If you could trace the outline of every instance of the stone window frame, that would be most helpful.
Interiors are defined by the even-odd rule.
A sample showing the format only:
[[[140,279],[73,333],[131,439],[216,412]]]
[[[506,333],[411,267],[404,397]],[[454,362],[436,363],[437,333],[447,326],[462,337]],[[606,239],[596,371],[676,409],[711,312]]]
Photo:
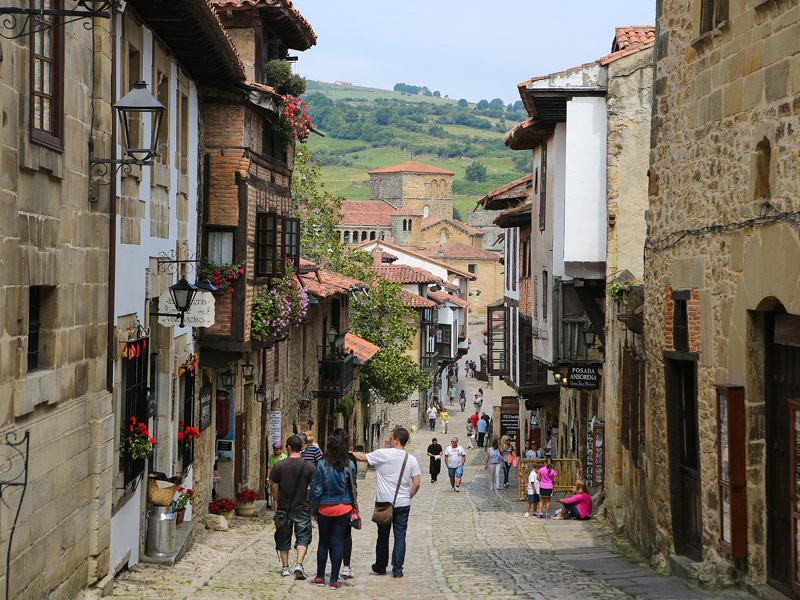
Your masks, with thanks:
[[[29,289],[27,341],[27,373],[30,374],[56,368],[56,352],[57,290],[56,286],[32,285]]]
[[[693,32],[693,38],[690,42],[690,45],[698,49],[706,45],[715,37],[720,35],[729,28],[729,5],[728,0],[695,0],[693,8],[693,18],[692,22]],[[704,9],[711,3],[711,10],[718,14],[710,17],[710,24],[703,24],[704,18]],[[725,6],[722,15],[719,15],[717,2],[724,2]]]
[[[29,103],[30,137],[31,142],[61,153],[64,149],[64,101],[65,65],[64,61],[65,45],[64,41],[65,35],[63,17],[53,16],[49,22],[43,17],[33,16],[30,21],[31,26],[29,61]],[[49,130],[35,126],[35,106],[38,100],[51,102],[51,126]],[[50,95],[43,90],[35,90],[35,68],[37,61],[41,64],[42,82],[44,82],[44,65],[49,63],[51,71]],[[46,38],[50,38],[50,57],[43,52],[37,54],[35,46],[39,40],[43,50]],[[60,10],[64,8],[64,0],[53,0],[53,8]],[[42,0],[30,0],[31,8],[42,8]],[[53,23],[45,26],[41,31],[34,33],[41,23]]]

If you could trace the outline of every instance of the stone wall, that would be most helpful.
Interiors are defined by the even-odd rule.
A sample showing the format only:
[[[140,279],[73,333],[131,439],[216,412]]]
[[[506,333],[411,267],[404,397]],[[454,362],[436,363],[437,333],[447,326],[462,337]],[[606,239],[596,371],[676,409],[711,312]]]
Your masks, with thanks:
[[[730,2],[728,20],[709,33],[700,32],[698,10],[687,12],[685,2],[666,0],[659,4],[649,190],[648,231],[653,249],[647,251],[645,267],[648,410],[652,413],[646,439],[654,468],[646,475],[652,490],[662,489],[671,469],[665,437],[666,415],[662,351],[669,350],[663,324],[671,309],[666,290],[690,290],[699,300],[699,347],[697,369],[703,560],[697,572],[708,580],[723,580],[737,566],[720,551],[717,485],[717,437],[715,384],[745,385],[747,447],[747,515],[748,559],[734,574],[762,584],[767,578],[765,473],[769,459],[765,446],[765,414],[769,419],[770,404],[765,402],[763,313],[777,309],[800,315],[800,304],[795,289],[800,267],[800,249],[796,228],[783,222],[749,227],[732,233],[710,232],[685,238],[672,245],[658,242],[676,231],[741,221],[758,215],[799,209],[796,193],[800,177],[796,168],[796,142],[790,133],[800,128],[800,71],[800,49],[796,45],[800,8],[795,2]],[[654,549],[664,555],[673,551],[670,498],[661,496],[653,510],[656,526]]]
[[[435,173],[434,174],[397,171],[392,173],[376,173],[370,174],[370,199],[386,201],[396,208],[424,214],[427,206],[427,216],[431,217],[438,216],[453,218],[452,175]]]
[[[497,238],[503,231],[503,229],[494,224],[494,219],[497,218],[502,211],[489,211],[480,210],[473,212],[469,212],[467,216],[467,224],[484,232],[482,240],[482,246],[485,250],[502,253],[503,249],[503,243],[497,243]]]

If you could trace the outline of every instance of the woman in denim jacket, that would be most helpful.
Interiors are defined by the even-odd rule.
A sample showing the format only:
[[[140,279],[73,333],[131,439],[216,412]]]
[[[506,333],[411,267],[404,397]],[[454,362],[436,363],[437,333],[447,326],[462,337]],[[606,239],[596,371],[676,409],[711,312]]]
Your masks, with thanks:
[[[312,506],[312,513],[318,524],[319,536],[317,555],[317,575],[310,583],[325,586],[324,574],[329,555],[331,564],[330,588],[339,589],[339,575],[344,549],[345,536],[350,525],[350,517],[354,503],[356,472],[348,456],[346,442],[342,436],[331,436],[328,440],[326,451],[319,463],[310,487],[307,498]]]

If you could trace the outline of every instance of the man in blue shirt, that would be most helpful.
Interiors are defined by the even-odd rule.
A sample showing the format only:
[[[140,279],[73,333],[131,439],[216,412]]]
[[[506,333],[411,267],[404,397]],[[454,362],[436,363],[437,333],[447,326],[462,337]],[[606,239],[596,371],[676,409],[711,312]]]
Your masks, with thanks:
[[[478,437],[477,444],[479,447],[483,447],[484,443],[485,436],[487,431],[487,424],[486,420],[482,419],[478,419],[477,425],[478,433]]]

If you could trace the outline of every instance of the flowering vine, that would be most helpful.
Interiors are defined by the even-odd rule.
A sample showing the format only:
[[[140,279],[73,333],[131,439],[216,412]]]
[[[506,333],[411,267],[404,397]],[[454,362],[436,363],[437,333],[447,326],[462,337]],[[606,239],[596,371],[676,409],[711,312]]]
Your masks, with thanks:
[[[306,106],[302,99],[289,96],[283,96],[283,107],[278,118],[274,123],[273,127],[283,139],[284,146],[287,147],[293,142],[305,142],[309,136],[312,125],[309,117],[306,111]]]
[[[207,278],[216,287],[218,292],[230,293],[234,293],[233,283],[245,273],[245,262],[237,264],[217,264],[206,257],[199,271],[200,279]]]
[[[251,314],[251,337],[256,340],[261,341],[282,336],[292,327],[299,327],[308,310],[308,293],[301,285],[289,261],[287,261],[284,277],[273,281],[272,288],[267,292],[255,297],[252,303]]]

